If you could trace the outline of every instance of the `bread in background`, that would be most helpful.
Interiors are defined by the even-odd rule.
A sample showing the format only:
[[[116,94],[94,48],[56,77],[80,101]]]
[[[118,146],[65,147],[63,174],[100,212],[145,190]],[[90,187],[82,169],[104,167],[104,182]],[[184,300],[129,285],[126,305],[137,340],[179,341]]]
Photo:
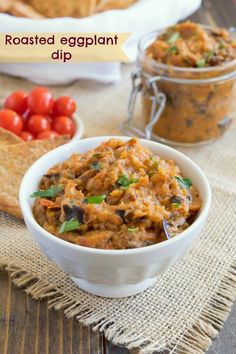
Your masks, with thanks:
[[[45,1],[33,0],[21,0],[25,3],[29,5],[34,8],[34,9],[45,17],[51,18],[60,17],[81,17],[81,14],[79,8],[78,3],[81,2],[80,0],[49,0]],[[82,3],[84,1],[86,0],[82,0]],[[87,1],[90,2],[90,0]]]
[[[0,0],[0,12],[5,12],[11,14],[15,16],[31,18],[41,18],[45,17],[49,18],[64,17],[76,17],[74,18],[86,17],[96,13],[114,9],[122,9],[126,8],[130,6],[138,0],[49,0],[45,1],[33,0]]]
[[[137,0],[99,0],[96,8],[96,12],[100,12],[115,9],[124,9],[129,7],[134,4]]]
[[[7,13],[11,14],[11,15],[19,17],[23,17],[37,19],[43,18],[44,16],[38,12],[31,6],[19,0],[0,0],[0,12]]]

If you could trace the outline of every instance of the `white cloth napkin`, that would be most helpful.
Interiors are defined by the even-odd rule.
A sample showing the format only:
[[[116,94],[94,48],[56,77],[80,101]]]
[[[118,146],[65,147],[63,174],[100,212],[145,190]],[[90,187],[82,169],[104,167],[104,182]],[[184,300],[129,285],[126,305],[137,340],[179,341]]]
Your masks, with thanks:
[[[129,8],[124,10],[113,10],[100,13],[83,19],[63,18],[36,20],[15,17],[4,14],[0,14],[0,32],[20,32],[22,31],[41,32],[128,32],[132,33],[125,46],[126,52],[133,62],[137,55],[137,44],[140,38],[148,32],[169,26],[190,15],[201,5],[201,0],[140,0]],[[9,74],[25,78],[37,84],[52,85],[67,84],[78,79],[91,79],[106,83],[112,82],[120,80],[120,63],[67,63],[62,64],[58,63],[48,64],[0,64],[0,72]]]

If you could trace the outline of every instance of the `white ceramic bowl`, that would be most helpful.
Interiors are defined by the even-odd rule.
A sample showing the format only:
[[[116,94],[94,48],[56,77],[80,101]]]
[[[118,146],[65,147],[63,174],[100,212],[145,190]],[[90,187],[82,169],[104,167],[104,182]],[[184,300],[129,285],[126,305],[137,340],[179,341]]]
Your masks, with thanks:
[[[30,232],[37,241],[43,252],[46,256],[57,264],[68,274],[79,287],[93,294],[105,297],[123,297],[139,293],[154,283],[158,275],[165,271],[180,259],[190,247],[197,236],[201,231],[207,219],[211,201],[211,192],[209,184],[203,172],[196,164],[183,154],[167,146],[151,141],[141,140],[142,144],[156,154],[164,158],[172,159],[179,165],[184,176],[189,177],[198,189],[203,202],[197,219],[189,228],[174,238],[161,243],[141,248],[125,250],[103,250],[84,247],[67,242],[52,235],[43,229],[36,221],[32,213],[32,205],[34,201],[29,195],[38,188],[39,181],[45,172],[52,166],[70,157],[71,153],[78,152],[83,153],[99,145],[111,136],[84,139],[66,144],[46,154],[33,164],[24,176],[20,190],[20,203],[26,224]],[[124,137],[117,137],[125,142],[130,138]]]
[[[84,127],[83,122],[80,118],[78,114],[74,114],[73,117],[76,127],[76,130],[74,135],[71,140],[72,141],[80,139],[82,136],[84,131]]]

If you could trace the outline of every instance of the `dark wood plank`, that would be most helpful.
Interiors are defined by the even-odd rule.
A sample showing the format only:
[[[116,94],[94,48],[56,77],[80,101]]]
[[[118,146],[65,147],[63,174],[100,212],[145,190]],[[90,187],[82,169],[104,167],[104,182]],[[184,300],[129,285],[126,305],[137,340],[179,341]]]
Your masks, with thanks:
[[[53,353],[63,354],[63,322],[62,315],[61,311],[56,312],[54,311],[48,311],[48,333],[49,339],[48,344],[49,348],[49,354],[55,354]]]
[[[48,310],[48,305],[47,301],[35,301],[28,296],[22,290],[15,287],[12,283],[6,272],[0,271],[0,353],[3,354],[104,354],[104,349],[103,338],[101,334],[81,325],[79,322],[72,319],[66,319],[62,311]]]
[[[38,305],[37,311],[38,315],[37,322],[37,331],[35,332],[36,338],[36,347],[35,354],[39,353],[43,353],[48,354],[49,352],[49,335],[48,326],[49,328],[48,321],[48,308],[49,307],[45,306],[44,302],[39,302]]]
[[[73,332],[73,321],[66,320],[64,321],[63,322],[63,354],[73,354],[72,348]]]
[[[9,326],[7,346],[7,354],[19,354],[23,353],[24,348],[25,336],[25,325],[27,318],[27,299],[22,292],[18,289],[13,292],[11,288],[10,297],[10,318],[11,320]],[[17,306],[20,302],[21,306]]]
[[[203,0],[202,7],[189,18],[192,20],[200,23],[207,24],[213,26],[224,27],[229,28],[227,27],[235,26],[236,6],[236,0]]]
[[[24,323],[25,328],[24,335],[24,344],[22,349],[22,353],[24,353],[26,347],[28,351],[28,352],[33,354],[37,353],[38,349],[38,342],[39,320],[39,310],[40,304],[37,302],[32,300],[27,296],[21,292],[21,296],[22,302],[26,299],[26,308],[27,310],[25,318],[21,318]],[[14,288],[13,291],[15,292]]]
[[[2,348],[4,354],[7,352],[7,348],[9,335],[9,329],[10,323],[15,319],[10,317],[10,308],[11,288],[11,284],[10,280],[6,275],[5,273],[1,272],[0,273],[0,285],[1,283],[0,292],[0,348]]]
[[[131,352],[128,349],[113,345],[112,343],[106,342],[106,353],[111,354],[128,354]]]

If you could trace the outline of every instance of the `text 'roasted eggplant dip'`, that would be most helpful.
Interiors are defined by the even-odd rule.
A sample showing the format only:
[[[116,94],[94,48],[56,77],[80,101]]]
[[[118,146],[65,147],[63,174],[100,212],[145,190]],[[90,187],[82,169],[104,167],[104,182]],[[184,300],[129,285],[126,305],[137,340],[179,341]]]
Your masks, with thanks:
[[[136,138],[125,142],[112,138],[95,149],[82,154],[74,154],[67,160],[51,168],[42,178],[39,186],[39,190],[30,196],[36,198],[33,207],[33,213],[38,223],[46,230],[52,234],[67,241],[83,246],[105,249],[125,249],[141,247],[151,245],[173,237],[185,230],[194,220],[201,206],[199,194],[189,178],[182,176],[179,168],[173,161],[162,159],[140,144]]]

